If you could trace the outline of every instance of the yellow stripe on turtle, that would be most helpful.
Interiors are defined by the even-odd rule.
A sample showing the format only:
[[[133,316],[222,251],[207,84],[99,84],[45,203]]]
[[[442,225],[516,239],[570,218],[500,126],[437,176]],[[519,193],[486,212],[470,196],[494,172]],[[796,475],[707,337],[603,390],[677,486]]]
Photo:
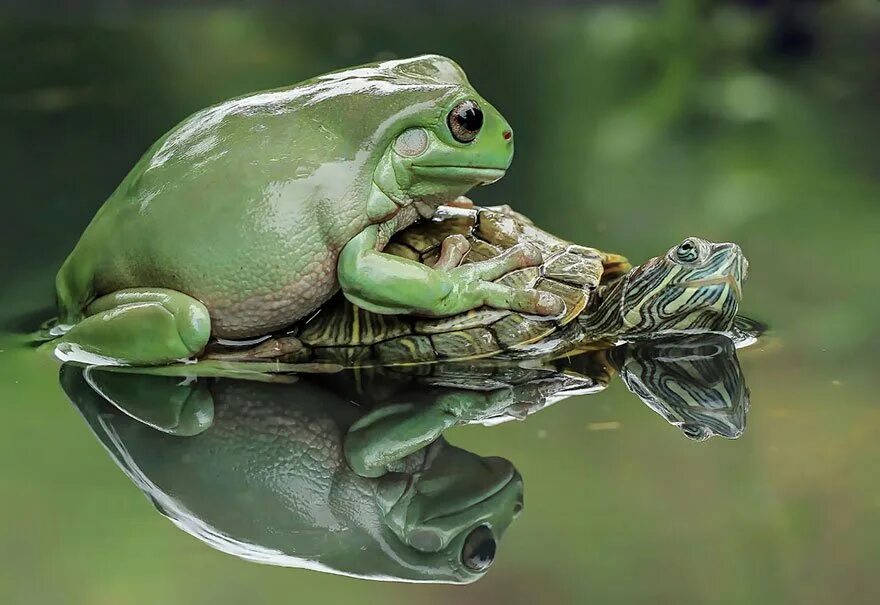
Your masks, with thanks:
[[[303,327],[298,337],[305,344],[315,346],[354,345],[371,345],[381,341],[411,333],[412,329],[409,322],[402,316],[371,313],[352,304],[342,296],[337,296]]]
[[[437,356],[429,337],[420,335],[409,335],[390,339],[376,344],[374,348],[379,361],[388,364],[413,363],[429,362],[436,360]]]

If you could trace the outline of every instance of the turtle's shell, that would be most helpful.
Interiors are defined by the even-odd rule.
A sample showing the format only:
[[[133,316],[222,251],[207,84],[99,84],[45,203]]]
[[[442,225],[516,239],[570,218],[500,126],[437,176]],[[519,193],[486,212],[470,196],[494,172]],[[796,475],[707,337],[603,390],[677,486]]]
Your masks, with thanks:
[[[508,286],[544,290],[560,296],[565,302],[565,312],[558,318],[540,318],[512,311],[484,308],[445,318],[416,318],[411,316],[374,314],[356,307],[339,295],[294,333],[304,348],[296,357],[346,364],[377,362],[385,364],[417,363],[488,356],[507,351],[523,351],[536,343],[547,344],[549,340],[568,337],[561,328],[576,329],[571,321],[584,311],[596,286],[624,273],[631,267],[624,257],[573,244],[539,229],[522,217],[483,208],[468,209],[441,207],[432,220],[414,225],[394,236],[383,251],[432,266],[437,261],[443,239],[454,234],[464,235],[472,246],[462,263],[476,262],[494,257],[519,243],[531,243],[542,252],[544,261],[541,266],[522,269],[507,274],[495,281]]]

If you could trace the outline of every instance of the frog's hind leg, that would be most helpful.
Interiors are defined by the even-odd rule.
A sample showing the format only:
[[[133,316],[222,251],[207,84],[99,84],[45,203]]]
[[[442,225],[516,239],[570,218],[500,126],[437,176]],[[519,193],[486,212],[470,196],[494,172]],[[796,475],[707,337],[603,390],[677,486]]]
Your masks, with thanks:
[[[75,347],[83,351],[129,365],[158,365],[196,356],[205,348],[211,333],[210,318],[206,307],[196,299],[177,291],[158,288],[136,288],[116,291],[96,299],[85,310],[85,317],[62,336],[59,349]]]

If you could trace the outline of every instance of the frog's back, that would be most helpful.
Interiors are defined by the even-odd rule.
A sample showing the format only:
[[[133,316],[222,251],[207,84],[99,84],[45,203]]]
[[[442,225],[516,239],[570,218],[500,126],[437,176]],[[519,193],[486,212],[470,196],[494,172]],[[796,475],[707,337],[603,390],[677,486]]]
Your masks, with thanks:
[[[289,88],[252,94],[199,111],[171,130],[149,149],[99,211],[59,273],[57,284],[63,319],[74,320],[91,298],[127,287],[159,287],[180,291],[199,300],[209,309],[214,334],[223,337],[248,337],[284,327],[315,310],[337,290],[336,261],[340,248],[369,224],[365,209],[375,163],[395,132],[385,118],[421,99],[435,98],[444,87],[395,83],[375,66],[325,75]],[[377,101],[370,93],[379,81],[399,90]]]
[[[132,287],[161,287],[183,292],[203,302],[211,310],[214,332],[231,337],[269,328],[278,328],[314,303],[296,276],[308,274],[311,291],[329,297],[336,288],[335,256],[350,236],[345,230],[335,232],[321,221],[331,201],[338,204],[348,226],[355,233],[366,224],[357,214],[357,192],[365,186],[351,178],[334,197],[315,179],[315,157],[282,144],[295,139],[299,121],[289,114],[272,114],[264,107],[250,115],[231,110],[220,117],[211,113],[226,109],[226,104],[194,115],[161,139],[138,163],[98,213],[68,261],[74,271],[88,273],[88,289],[98,295]],[[328,150],[334,147],[330,136],[325,141]]]

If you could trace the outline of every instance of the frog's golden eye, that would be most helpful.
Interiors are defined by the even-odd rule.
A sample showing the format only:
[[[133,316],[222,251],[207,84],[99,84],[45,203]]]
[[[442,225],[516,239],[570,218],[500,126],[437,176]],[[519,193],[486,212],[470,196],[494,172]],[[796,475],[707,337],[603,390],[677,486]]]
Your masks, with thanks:
[[[448,114],[447,121],[450,130],[454,138],[459,142],[466,143],[473,141],[476,137],[482,126],[484,121],[483,113],[476,102],[472,100],[466,100],[461,102]]]

